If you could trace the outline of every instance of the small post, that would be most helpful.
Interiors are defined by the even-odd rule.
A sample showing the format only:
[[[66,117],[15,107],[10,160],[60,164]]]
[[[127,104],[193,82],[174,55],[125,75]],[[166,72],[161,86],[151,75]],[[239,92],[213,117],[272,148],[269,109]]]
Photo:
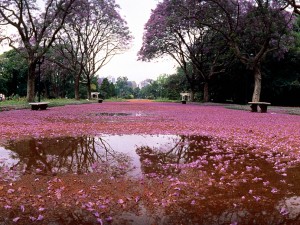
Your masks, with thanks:
[[[182,104],[186,104],[188,100],[189,102],[190,100],[190,93],[186,92],[182,92],[184,93],[180,93],[181,97],[182,97],[181,102]]]

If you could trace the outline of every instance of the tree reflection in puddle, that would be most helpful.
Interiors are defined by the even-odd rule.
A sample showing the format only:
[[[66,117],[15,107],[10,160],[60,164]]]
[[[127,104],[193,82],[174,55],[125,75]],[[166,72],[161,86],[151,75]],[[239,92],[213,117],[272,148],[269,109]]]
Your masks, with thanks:
[[[136,180],[135,188],[141,198],[137,203],[141,206],[138,216],[132,213],[120,213],[115,216],[115,222],[129,221],[133,224],[138,224],[143,220],[151,224],[170,224],[175,222],[185,224],[228,224],[237,222],[243,224],[276,224],[289,223],[294,224],[299,221],[300,213],[299,199],[300,193],[299,180],[300,180],[298,160],[280,153],[266,151],[262,153],[245,146],[233,146],[223,141],[211,137],[174,135],[133,135],[113,136],[106,135],[99,137],[68,137],[52,139],[26,140],[18,142],[10,142],[4,147],[8,152],[6,162],[14,169],[19,169],[24,173],[45,174],[70,173],[82,174],[96,172],[105,173],[116,178],[126,175]]]
[[[71,173],[81,174],[91,172],[101,172],[112,173],[112,175],[120,175],[126,173],[125,169],[129,169],[130,159],[126,154],[114,150],[110,146],[104,139],[96,137],[85,136],[83,137],[66,137],[51,139],[33,139],[16,142],[9,142],[4,148],[11,150],[11,159],[18,160],[18,163],[11,165],[11,168],[18,168],[23,170],[23,172],[28,173],[44,174]]]

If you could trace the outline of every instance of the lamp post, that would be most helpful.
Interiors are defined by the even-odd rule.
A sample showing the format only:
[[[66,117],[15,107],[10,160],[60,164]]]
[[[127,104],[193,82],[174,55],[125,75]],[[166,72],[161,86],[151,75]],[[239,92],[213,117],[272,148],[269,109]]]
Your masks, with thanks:
[[[38,68],[38,102],[40,102],[41,94],[41,89],[40,85],[41,87],[41,81],[40,83],[41,77],[41,71],[40,69],[41,65],[44,61],[44,56],[40,57],[42,58],[39,58],[37,62],[39,70]]]

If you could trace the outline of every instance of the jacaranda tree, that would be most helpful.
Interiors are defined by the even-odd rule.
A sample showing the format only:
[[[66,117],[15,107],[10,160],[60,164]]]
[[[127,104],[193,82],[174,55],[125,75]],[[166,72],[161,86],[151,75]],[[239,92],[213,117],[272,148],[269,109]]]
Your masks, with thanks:
[[[71,13],[73,5],[79,0],[49,0],[45,1],[27,0],[0,0],[0,27],[1,31],[0,36],[0,41],[5,43],[11,47],[18,51],[22,51],[27,60],[28,66],[27,93],[27,101],[34,101],[35,87],[35,71],[37,63],[43,56],[53,43],[58,32],[62,27],[67,17]],[[41,9],[43,6],[44,10]]]
[[[211,79],[214,75],[224,71],[224,69],[230,60],[230,52],[224,38],[219,33],[203,24],[198,21],[198,14],[202,7],[202,2],[187,0],[165,0],[157,5],[150,18],[145,26],[145,32],[143,41],[143,45],[139,53],[141,60],[149,60],[166,55],[168,55],[175,59],[184,72],[189,83],[192,95],[191,99],[194,100],[194,94],[199,86],[203,86],[203,101],[207,102],[210,98],[209,93],[209,84]]]
[[[79,100],[79,81],[81,80],[87,87],[88,98],[90,98],[91,88],[91,80],[95,77],[97,72],[110,61],[112,57],[123,52],[123,51],[127,49],[132,38],[126,23],[124,19],[120,15],[118,11],[119,6],[115,2],[114,0],[88,0],[76,9],[78,15],[69,19],[61,31],[57,40],[57,46],[60,53],[66,60],[69,63],[63,65],[68,67],[76,74],[75,81],[75,98]]]
[[[167,55],[172,57],[177,62],[184,72],[187,79],[190,85],[191,93],[195,93],[198,78],[195,70],[190,70],[188,65],[190,61],[191,56],[189,51],[192,47],[199,39],[202,34],[197,31],[193,32],[193,29],[188,29],[188,25],[187,21],[181,21],[182,18],[178,12],[179,6],[176,5],[179,1],[164,0],[163,2],[159,3],[151,15],[145,26],[145,30],[142,47],[139,52],[139,59],[146,61],[149,61],[153,59],[163,57]]]
[[[290,33],[293,26],[293,19],[292,14],[284,10],[280,1],[256,0],[251,1],[245,0],[240,1],[234,0],[210,0],[204,1],[198,0],[198,2],[203,2],[203,6],[199,9],[198,21],[217,31],[225,38],[228,45],[233,51],[238,59],[252,71],[254,82],[254,89],[252,97],[252,101],[260,101],[262,76],[261,71],[261,65],[266,58],[267,54],[271,53],[278,58],[282,58],[284,54],[293,43],[293,39]]]

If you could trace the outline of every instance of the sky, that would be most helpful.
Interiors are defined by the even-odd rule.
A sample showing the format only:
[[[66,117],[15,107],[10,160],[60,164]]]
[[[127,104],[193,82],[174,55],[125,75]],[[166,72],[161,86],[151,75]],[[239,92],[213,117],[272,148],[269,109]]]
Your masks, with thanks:
[[[142,39],[144,31],[144,25],[148,20],[151,13],[151,9],[155,9],[156,5],[159,2],[156,0],[116,0],[116,3],[120,5],[120,14],[127,22],[130,30],[134,38],[131,49],[124,53],[120,55],[115,56],[108,64],[99,71],[99,77],[106,77],[111,76],[116,78],[120,76],[127,76],[129,81],[135,81],[138,83],[148,78],[155,80],[159,75],[164,74],[171,74],[175,73],[176,69],[175,61],[169,58],[159,59],[155,59],[150,62],[143,62],[137,60],[137,54],[142,45]]]

